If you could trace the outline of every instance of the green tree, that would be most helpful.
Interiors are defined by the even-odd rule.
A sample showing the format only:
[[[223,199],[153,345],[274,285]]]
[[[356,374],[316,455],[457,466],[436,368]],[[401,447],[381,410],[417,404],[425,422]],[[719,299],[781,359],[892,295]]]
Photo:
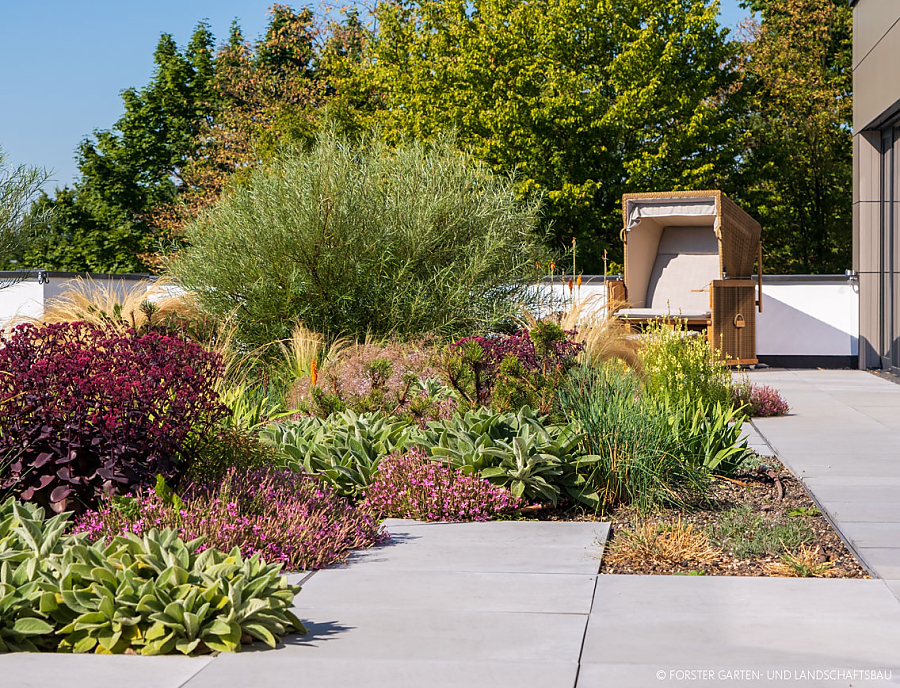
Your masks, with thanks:
[[[745,87],[749,94],[745,126],[749,136],[740,176],[735,180],[741,196],[762,223],[766,271],[778,273],[840,273],[851,264],[852,221],[851,216],[852,176],[852,10],[845,0],[750,0],[743,5],[759,13],[760,21],[751,23],[745,44],[746,62]]]
[[[35,228],[38,215],[29,211],[33,201],[39,194],[42,184],[46,182],[48,175],[45,171],[24,165],[10,166],[2,149],[0,149],[0,266],[11,268],[21,267],[16,259]]]
[[[726,183],[734,167],[738,135],[733,98],[735,47],[717,22],[718,3],[699,0],[387,0],[377,7],[378,34],[373,39],[368,63],[376,90],[384,96],[384,131],[428,138],[447,128],[456,130],[463,145],[498,172],[518,174],[518,190],[522,195],[541,194],[545,201],[545,223],[551,227],[553,244],[564,248],[577,236],[584,270],[599,270],[603,251],[608,246],[620,258],[620,200],[622,192],[718,187]]]
[[[48,207],[55,210],[40,241],[30,243],[21,254],[22,263],[30,267],[117,272],[139,272],[148,268],[143,256],[154,247],[154,233],[148,217],[152,210],[175,196],[184,164],[197,147],[196,139],[215,104],[213,38],[206,25],[200,23],[185,50],[179,50],[170,34],[162,34],[154,55],[155,71],[149,84],[141,89],[128,89],[121,93],[125,112],[110,131],[95,131],[93,138],[84,140],[77,151],[79,177],[71,189],[58,190],[54,199],[41,199],[37,209]]]

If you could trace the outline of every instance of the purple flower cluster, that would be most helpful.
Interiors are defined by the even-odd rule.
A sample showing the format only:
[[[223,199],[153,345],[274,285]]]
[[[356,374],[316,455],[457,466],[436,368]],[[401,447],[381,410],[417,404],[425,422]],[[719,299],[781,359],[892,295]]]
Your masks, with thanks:
[[[467,475],[440,462],[428,459],[421,449],[413,449],[405,453],[391,455],[381,460],[378,472],[365,494],[365,503],[380,517],[410,518],[431,521],[487,521],[502,513],[522,506],[521,500],[505,489],[493,485],[489,481]]]
[[[289,570],[309,570],[322,568],[345,559],[352,549],[371,546],[389,537],[369,508],[350,504],[318,479],[289,471],[267,468],[262,470],[242,471],[232,469],[221,484],[192,486],[187,489],[179,505],[152,490],[137,492],[131,504],[123,504],[123,500],[103,503],[98,510],[87,513],[76,522],[75,532],[85,532],[96,538],[130,532],[140,534],[154,528],[174,528],[184,540],[205,537],[202,548],[211,547],[227,551],[237,546],[245,557],[259,553],[267,562],[282,562]]]
[[[124,492],[151,481],[157,473],[173,479],[192,456],[196,440],[228,412],[219,402],[214,385],[222,370],[221,357],[167,332],[117,333],[102,326],[81,322],[64,322],[41,327],[25,323],[0,340],[0,464],[8,464],[2,485],[24,500],[35,501],[58,511],[82,503],[92,504],[103,491]]]
[[[785,415],[789,410],[789,406],[777,390],[769,386],[755,384],[747,380],[734,386],[732,390],[733,396],[733,403],[737,406],[744,406],[747,413],[754,417],[765,417]]]

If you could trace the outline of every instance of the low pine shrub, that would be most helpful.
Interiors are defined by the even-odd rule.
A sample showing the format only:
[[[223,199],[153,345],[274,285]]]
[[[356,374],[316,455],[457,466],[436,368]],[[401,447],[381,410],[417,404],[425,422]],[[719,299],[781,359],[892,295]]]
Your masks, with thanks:
[[[431,521],[486,521],[523,504],[506,489],[494,486],[487,480],[472,476],[431,459],[420,449],[413,449],[407,452],[386,457],[381,461],[378,473],[365,493],[365,503],[381,517],[410,518]]]
[[[211,430],[228,412],[219,402],[214,383],[221,372],[221,358],[197,345],[163,332],[151,331],[139,336],[110,330],[101,325],[78,322],[63,322],[40,327],[25,323],[0,339],[0,475],[3,489],[27,501],[48,506],[57,511],[94,504],[103,492],[126,492],[153,481],[158,473],[175,482]]]
[[[312,415],[326,417],[332,413],[347,410],[357,413],[379,412],[404,417],[421,422],[450,416],[456,408],[455,397],[437,381],[441,373],[435,363],[436,354],[429,346],[391,341],[383,343],[364,343],[344,348],[336,358],[323,364],[314,385],[310,376],[299,376],[289,395],[289,404]]]
[[[104,654],[133,653],[151,655],[174,653],[191,654],[239,650],[243,638],[254,638],[274,647],[280,637],[290,632],[306,632],[301,623],[290,610],[300,586],[290,585],[280,572],[281,564],[264,562],[259,556],[244,558],[236,548],[226,554],[214,548],[203,548],[201,540],[183,541],[171,530],[150,529],[141,536],[129,533],[91,543],[85,534],[68,534],[68,513],[46,519],[43,508],[9,498],[0,505],[0,552],[5,560],[0,570],[0,652],[45,650],[49,651]]]
[[[733,402],[736,407],[742,406],[745,413],[754,417],[765,417],[786,415],[789,411],[789,406],[777,390],[769,386],[755,384],[745,378],[734,385],[732,391]]]
[[[469,409],[488,405],[498,411],[515,411],[526,405],[546,414],[553,409],[556,389],[583,349],[583,345],[573,340],[570,334],[553,323],[539,322],[533,328],[510,335],[495,335],[484,337],[468,337],[458,340],[447,348],[442,361],[443,374]]]
[[[138,492],[135,496],[114,498],[80,518],[76,524],[76,531],[87,533],[91,539],[131,532],[141,535],[155,528],[171,528],[184,540],[203,538],[204,547],[214,547],[228,552],[236,546],[244,557],[259,555],[267,561],[279,562],[292,571],[319,569],[344,559],[352,549],[371,546],[385,539],[387,535],[367,508],[352,505],[314,477],[302,476],[291,471],[266,468],[254,470],[230,470],[221,482],[188,486],[177,499],[157,488]]]

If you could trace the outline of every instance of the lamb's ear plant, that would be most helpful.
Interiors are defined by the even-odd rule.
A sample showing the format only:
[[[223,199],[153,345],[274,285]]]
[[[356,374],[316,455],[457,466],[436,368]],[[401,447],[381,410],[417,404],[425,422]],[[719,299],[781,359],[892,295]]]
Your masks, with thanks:
[[[42,510],[10,499],[0,505],[0,651],[45,650],[107,654],[131,651],[142,654],[192,653],[214,651],[237,651],[245,635],[274,647],[280,637],[289,632],[304,632],[303,626],[290,610],[299,587],[288,584],[279,564],[267,564],[258,557],[242,558],[237,548],[226,554],[212,548],[200,551],[202,540],[183,542],[172,530],[151,531],[142,537],[132,534],[91,543],[84,534],[66,534],[67,513],[46,520]]]

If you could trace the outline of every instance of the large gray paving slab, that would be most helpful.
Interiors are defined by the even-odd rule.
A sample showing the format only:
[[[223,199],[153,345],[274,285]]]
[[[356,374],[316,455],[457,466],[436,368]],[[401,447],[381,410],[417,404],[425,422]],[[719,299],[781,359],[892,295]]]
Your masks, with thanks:
[[[900,523],[845,522],[841,523],[842,534],[860,548],[875,548],[882,547],[891,548],[900,546]]]
[[[447,544],[455,543],[476,544],[518,544],[524,546],[559,546],[589,548],[599,541],[604,542],[610,524],[597,522],[517,521],[468,522],[464,523],[425,523],[395,519],[384,521],[391,536],[410,541],[414,538]]]
[[[7,688],[46,688],[50,686],[63,686],[70,688],[179,688],[213,661],[212,657],[184,657],[174,656],[152,657],[117,655],[113,656],[87,654],[77,655],[46,653],[16,653],[0,655],[0,686]]]
[[[582,639],[588,616],[579,614],[553,614],[506,612],[441,611],[432,613],[419,609],[330,609],[323,607],[299,609],[297,614],[308,630],[308,635],[290,637],[278,652],[295,656],[300,664],[307,658],[338,660],[351,657],[355,660],[404,659],[447,661],[546,662],[577,663]]]
[[[900,678],[900,604],[882,581],[735,577],[601,576],[598,580],[594,605],[582,653],[581,665],[628,665],[662,671],[710,667],[777,667],[824,668],[849,667],[890,668]]]
[[[825,501],[821,503],[839,523],[850,522],[867,522],[896,523],[900,522],[900,501],[895,502],[881,501]]]
[[[538,548],[513,545],[466,545],[462,543],[444,546],[426,543],[414,547],[401,545],[381,546],[352,554],[345,564],[334,568],[348,567],[390,571],[520,573],[569,574],[596,574],[599,570],[601,549],[584,548],[574,552],[571,547],[546,546]]]
[[[573,688],[578,667],[576,662],[474,662],[464,657],[446,661],[423,661],[413,657],[379,659],[362,661],[350,656],[336,660],[325,660],[314,657],[299,658],[294,654],[276,652],[222,657],[186,684],[186,688],[221,688],[225,686],[259,686],[267,688],[351,688],[461,688]]]
[[[813,490],[818,500],[826,502],[843,502],[866,501],[891,502],[900,503],[900,484],[886,484],[876,481],[861,485],[835,484],[825,484],[814,478],[809,478],[805,482],[809,490]]]
[[[418,609],[426,613],[449,611],[522,612],[578,614],[589,614],[596,577],[591,575],[561,575],[557,574],[445,572],[387,571],[363,567],[322,570],[307,581],[302,592],[295,599],[295,606],[300,609],[311,607],[330,610],[357,609]]]
[[[870,569],[875,571],[881,577],[887,579],[900,579],[900,546],[896,545],[892,547],[865,547],[857,546],[857,550],[864,561]]]

